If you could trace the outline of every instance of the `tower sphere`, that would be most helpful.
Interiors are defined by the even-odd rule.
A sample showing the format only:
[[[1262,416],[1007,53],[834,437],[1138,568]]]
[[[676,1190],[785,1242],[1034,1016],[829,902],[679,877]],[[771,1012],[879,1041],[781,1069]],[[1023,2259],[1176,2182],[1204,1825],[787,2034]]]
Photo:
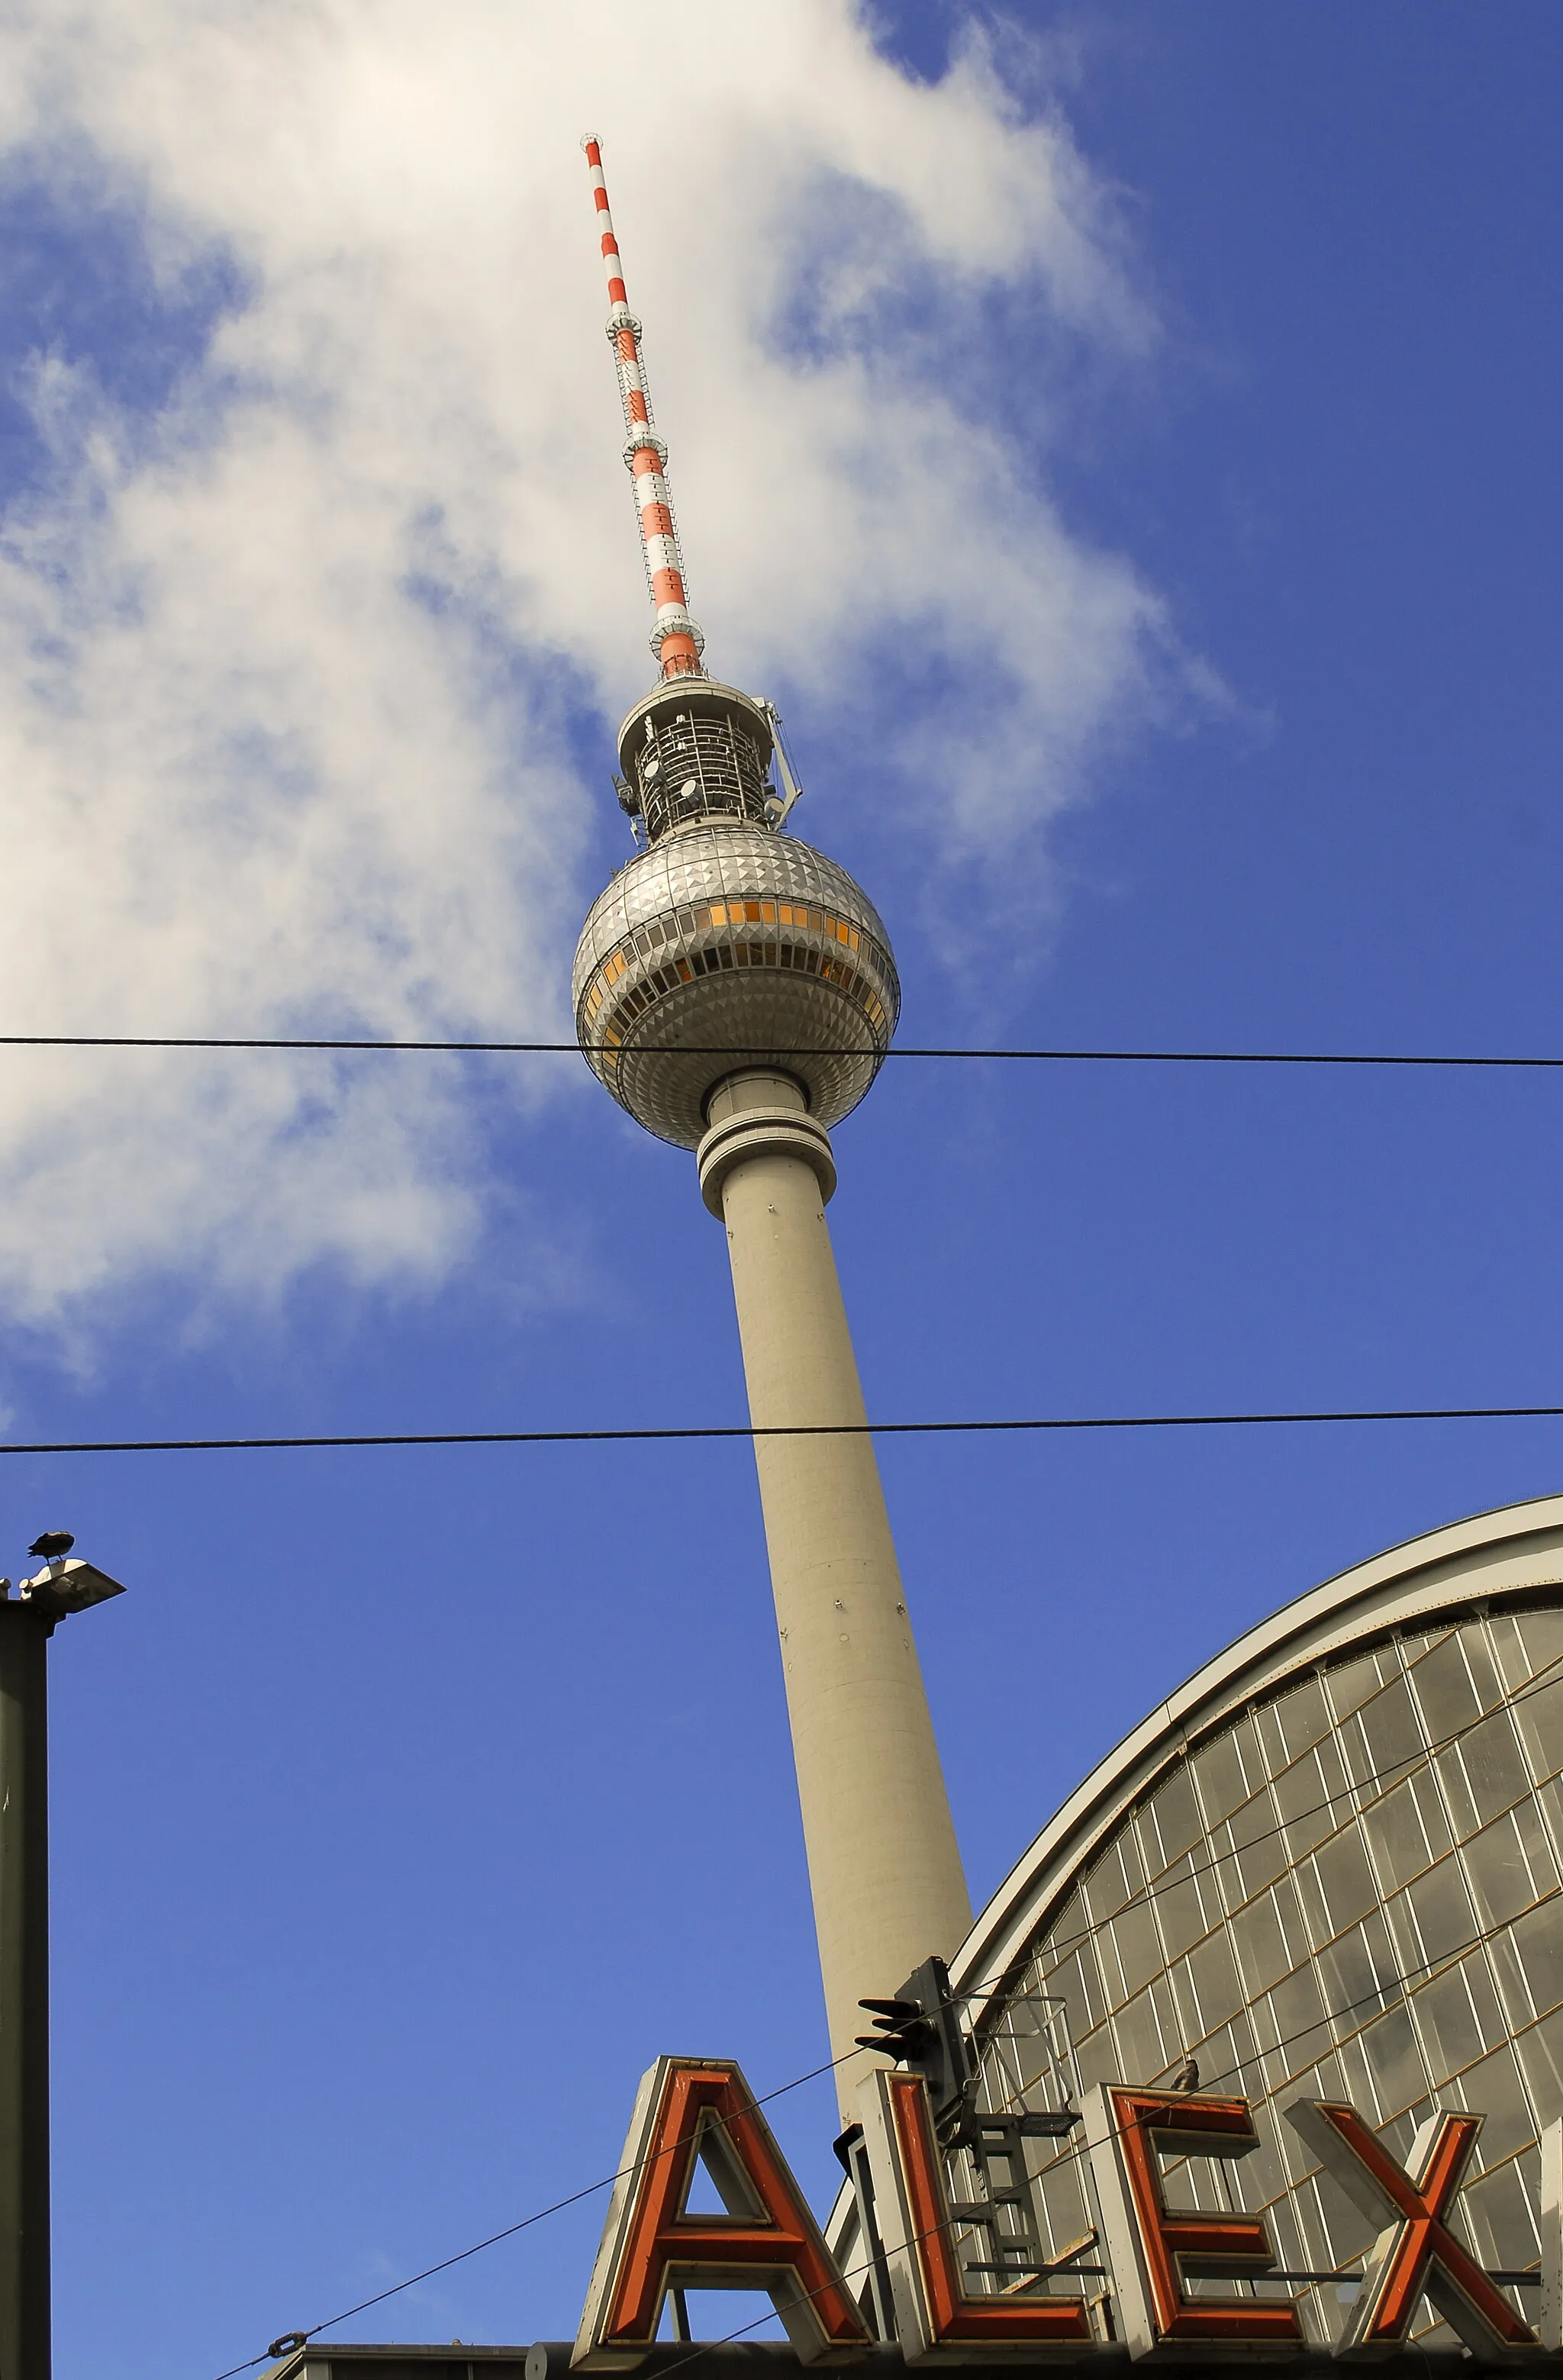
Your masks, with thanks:
[[[773,737],[763,707],[734,689],[689,677],[658,689],[631,710],[620,733],[621,800],[654,839],[617,873],[590,910],[576,953],[572,989],[579,1040],[597,1077],[648,1131],[693,1149],[706,1132],[706,1100],[723,1077],[753,1067],[779,1068],[800,1083],[813,1117],[827,1129],[857,1106],[877,1074],[896,1024],[900,990],[885,929],[870,900],[843,868],[778,827],[768,776]]]

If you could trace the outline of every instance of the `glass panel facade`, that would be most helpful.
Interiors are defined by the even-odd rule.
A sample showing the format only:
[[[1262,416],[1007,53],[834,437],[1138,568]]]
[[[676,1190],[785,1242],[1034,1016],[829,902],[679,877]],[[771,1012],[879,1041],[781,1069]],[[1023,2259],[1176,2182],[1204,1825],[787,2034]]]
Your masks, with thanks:
[[[1333,2339],[1371,2231],[1281,2115],[1299,2095],[1349,2098],[1403,2157],[1421,2121],[1438,2106],[1486,2115],[1463,2205],[1470,2243],[1484,2265],[1523,2268],[1538,2258],[1539,2133],[1563,2108],[1563,1593],[1552,1604],[1429,1623],[1320,1666],[1171,1759],[1141,1802],[1120,1818],[983,2022],[983,2107],[994,2111],[1059,2104],[1061,2075],[1166,2086],[1188,2055],[1197,2058],[1201,2086],[1253,2102],[1261,2149],[1226,2175],[1210,2164],[1185,2167],[1168,2195],[1265,2212],[1281,2265],[1341,2280],[1257,2284],[1263,2294],[1295,2294],[1310,2338]],[[1051,2253],[1068,2248],[1095,2219],[1079,2137],[1030,2143],[1042,2238]],[[1002,2059],[994,2035],[1020,2029],[1021,2006],[1047,2007],[1059,2064],[1017,2094],[1014,2056]],[[1420,2338],[1451,2340],[1424,2306]],[[1515,2306],[1533,2317],[1535,2292],[1515,2291]],[[1256,2285],[1195,2283],[1219,2295]]]

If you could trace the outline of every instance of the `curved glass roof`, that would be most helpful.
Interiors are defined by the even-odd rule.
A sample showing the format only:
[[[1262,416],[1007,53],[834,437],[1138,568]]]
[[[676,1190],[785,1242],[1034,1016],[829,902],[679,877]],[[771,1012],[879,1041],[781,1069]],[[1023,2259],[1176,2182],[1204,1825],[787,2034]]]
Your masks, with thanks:
[[[975,2015],[986,2110],[1057,2108],[1098,2081],[1166,2085],[1191,2055],[1202,2087],[1250,2099],[1262,2145],[1237,2168],[1191,2162],[1170,2193],[1196,2206],[1264,2212],[1283,2273],[1326,2277],[1194,2283],[1198,2292],[1295,2295],[1309,2337],[1333,2342],[1373,2230],[1280,2113],[1297,2096],[1348,2099],[1403,2158],[1419,2123],[1436,2105],[1486,2116],[1461,2208],[1471,2249],[1490,2270],[1523,2270],[1538,2259],[1539,2131],[1563,2113],[1563,1500],[1553,1498],[1440,1530],[1343,1575],[1242,1638],[1148,1720],[1075,1794],[980,1918],[953,1973]],[[951,2195],[995,2210],[957,2243],[973,2289],[1005,2287],[1004,2268],[1065,2255],[1099,2227],[1079,2131],[1071,2139],[1025,2141],[1028,2189],[1003,2198],[1023,2177],[955,2170]],[[1109,2268],[1094,2283],[1104,2331],[1111,2336]],[[1517,2286],[1511,2301],[1533,2320],[1537,2292]],[[1422,2338],[1452,2343],[1424,2307]]]

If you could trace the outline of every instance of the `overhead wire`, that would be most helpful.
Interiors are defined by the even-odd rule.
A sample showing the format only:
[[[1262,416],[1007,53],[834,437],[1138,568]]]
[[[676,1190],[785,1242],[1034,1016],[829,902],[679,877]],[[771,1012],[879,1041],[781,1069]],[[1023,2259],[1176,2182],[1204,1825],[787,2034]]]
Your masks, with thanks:
[[[655,1427],[608,1428],[311,1434],[202,1438],[0,1442],[0,1456],[235,1451],[246,1451],[424,1446],[619,1443],[805,1438],[1217,1427],[1563,1417],[1563,1404],[1311,1410],[1125,1415],[1015,1417],[886,1422]]]
[[[556,1444],[798,1437],[1264,1427],[1561,1417],[1563,1405],[1535,1404],[960,1419],[889,1423],[481,1431],[344,1433],[0,1443],[0,1453],[31,1455],[213,1451],[267,1451],[483,1444]],[[1561,1068],[1563,1058],[1545,1056],[905,1047],[887,1050],[846,1048],[812,1054],[915,1059],[979,1059],[1156,1063],[1514,1068]],[[392,1040],[356,1037],[256,1037],[0,1034],[0,1048],[80,1048],[244,1050],[432,1052],[482,1054],[580,1054],[576,1041]],[[681,1054],[754,1058],[752,1047],[689,1045]]]
[[[1554,1070],[1563,1068],[1563,1055],[1261,1051],[943,1046],[921,1045],[820,1047],[811,1044],[807,1055],[883,1060],[983,1060],[1019,1062],[1159,1064],[1447,1068]],[[577,1040],[385,1038],[363,1036],[263,1036],[0,1034],[0,1048],[117,1049],[482,1054],[583,1054]],[[755,1058],[755,1046],[678,1044],[680,1056]],[[778,1060],[793,1053],[779,1049],[767,1054]]]
[[[308,2329],[284,2335],[306,2343],[318,2335],[502,2241],[633,2174],[638,2167],[634,2163],[604,2177],[387,2288]],[[1563,1652],[1545,1665],[1525,1686],[1495,1707],[1414,1755],[1409,1755],[1367,1774],[1344,1793],[1329,1796],[1265,1834],[1252,1838],[1240,1848],[1245,1851],[1331,1807],[1336,1802],[1395,1777],[1397,1783],[1407,1781],[1395,1772],[1405,1767],[1411,1774],[1488,1720],[1563,1682],[1548,1674],[1563,1665]],[[1240,2075],[1246,2067],[1295,2044],[1320,2028],[1389,1993],[1428,1970],[1456,1961],[1516,1922],[1510,1917],[1432,1960],[1379,1980],[1371,1991],[1340,2009],[1333,2010],[1223,2073],[1207,2079],[1203,2087]],[[754,2098],[748,2104],[752,2107],[763,2107],[863,2054],[855,2047]],[[1149,1885],[1109,1914],[1116,1919],[1126,1909],[1189,1882],[1188,1874],[1154,1887]],[[957,1994],[965,2003],[999,1987],[1012,1969]],[[1073,2146],[1053,2160],[1045,2170],[1052,2174],[1088,2152]],[[232,2380],[266,2360],[260,2355],[216,2376],[216,2380]],[[1002,2113],[1033,2085],[1022,2082],[995,2112]],[[752,2323],[717,2341],[702,2342],[702,2348],[728,2343],[759,2325]],[[1540,1908],[1563,1896],[1563,1887],[1541,1897],[1530,1907]],[[1238,1855],[1234,1852],[1218,1853],[1204,1868],[1190,1874],[1210,1873],[1222,1861]],[[669,2155],[689,2143],[685,2138],[665,2144],[658,2155]],[[1093,1927],[1051,1947],[1058,1948],[1090,1937]],[[688,2358],[660,2370],[656,2380],[664,2380]],[[761,2325],[771,2317],[761,2315]]]
[[[809,1057],[867,1057],[871,1059],[1025,1059],[1043,1063],[1088,1063],[1092,1066],[1487,1066],[1559,1069],[1563,1057],[1512,1057],[1508,1054],[1463,1054],[1435,1050],[971,1050],[968,1047],[844,1045],[825,1050],[809,1044]],[[383,1052],[445,1052],[462,1057],[581,1057],[580,1042],[524,1042],[520,1040],[379,1040],[367,1033],[0,1033],[0,1050],[379,1050]],[[678,1042],[678,1057],[754,1057],[754,1042]],[[771,1060],[791,1056],[788,1050],[770,1050]]]
[[[0,1444],[0,1455],[433,1446],[469,1444],[549,1444],[798,1437],[1260,1427],[1560,1417],[1563,1404],[1512,1405],[1029,1417],[889,1423],[481,1431],[302,1434],[233,1437],[12,1442]],[[1340,1053],[927,1047],[844,1048],[812,1054],[905,1059],[976,1059],[1156,1063],[1563,1069],[1563,1057],[1422,1053]],[[580,1054],[577,1041],[379,1039],[364,1037],[260,1037],[0,1034],[0,1048],[76,1048],[307,1051],[447,1052],[475,1054]],[[752,1046],[680,1045],[684,1055],[754,1057]]]

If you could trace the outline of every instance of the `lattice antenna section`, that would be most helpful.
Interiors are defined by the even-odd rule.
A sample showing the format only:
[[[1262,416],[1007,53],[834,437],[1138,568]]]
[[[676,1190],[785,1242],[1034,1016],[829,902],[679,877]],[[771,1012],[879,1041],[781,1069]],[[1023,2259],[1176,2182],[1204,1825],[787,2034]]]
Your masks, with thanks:
[[[629,308],[621,258],[612,222],[597,138],[586,137],[581,143],[591,172],[610,303],[606,330],[615,356],[627,431],[625,460],[633,479],[649,588],[656,618],[649,639],[665,679],[702,675],[702,633],[689,613],[683,561],[665,475],[667,450],[655,430],[641,348],[641,324]]]

